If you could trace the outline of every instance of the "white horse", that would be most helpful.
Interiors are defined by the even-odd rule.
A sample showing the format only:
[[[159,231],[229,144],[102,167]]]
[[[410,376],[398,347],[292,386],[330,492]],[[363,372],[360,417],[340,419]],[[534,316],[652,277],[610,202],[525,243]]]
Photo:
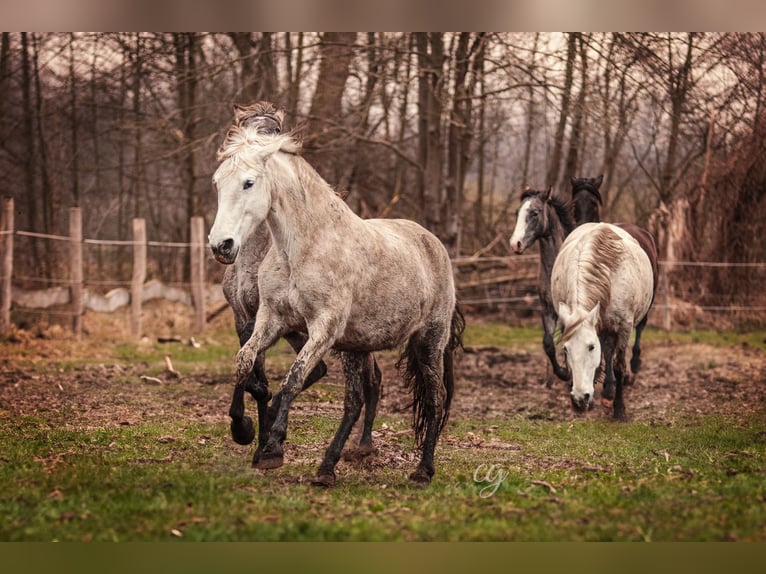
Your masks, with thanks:
[[[626,374],[625,353],[631,331],[647,314],[652,304],[654,284],[652,266],[646,253],[632,236],[620,227],[604,223],[586,223],[575,229],[563,243],[553,267],[551,283],[553,301],[558,310],[559,322],[563,329],[562,340],[566,362],[572,375],[571,399],[574,408],[581,411],[593,405],[595,373],[601,363],[602,351],[606,368],[604,390],[616,387],[614,398],[614,419],[625,420],[623,384]]]
[[[361,220],[300,155],[300,144],[289,134],[265,134],[245,126],[232,126],[217,156],[221,162],[212,179],[218,191],[219,208],[208,240],[218,260],[235,260],[247,230],[266,221],[274,244],[260,265],[258,283],[260,302],[252,335],[237,355],[237,385],[243,385],[257,357],[288,331],[306,332],[309,336],[282,385],[282,400],[257,466],[270,469],[283,464],[283,446],[289,409],[309,373],[331,348],[341,352],[346,380],[343,420],[317,473],[317,483],[332,485],[339,454],[362,407],[361,372],[370,352],[397,347],[408,342],[402,358],[406,358],[405,378],[414,392],[413,410],[416,438],[422,449],[421,462],[409,478],[418,483],[429,483],[434,472],[433,459],[436,442],[449,413],[454,386],[453,353],[459,344],[464,323],[456,302],[451,265],[446,249],[435,236],[414,222],[403,220]]]

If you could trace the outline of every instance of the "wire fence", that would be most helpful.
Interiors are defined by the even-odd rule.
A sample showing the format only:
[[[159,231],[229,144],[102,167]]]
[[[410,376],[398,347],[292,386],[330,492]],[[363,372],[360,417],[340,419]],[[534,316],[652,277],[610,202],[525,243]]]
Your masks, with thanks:
[[[11,326],[11,309],[72,318],[74,331],[86,308],[101,311],[110,311],[130,303],[132,330],[140,334],[141,303],[152,297],[163,297],[189,305],[195,317],[195,330],[204,330],[206,317],[219,312],[224,305],[218,279],[210,280],[206,267],[213,263],[204,240],[204,225],[201,218],[193,218],[190,224],[192,242],[165,242],[146,239],[144,220],[134,220],[134,238],[129,240],[82,238],[81,230],[70,230],[70,236],[49,234],[13,229],[13,218],[6,203],[0,234],[3,252],[0,274],[0,331]],[[750,281],[762,285],[766,280],[766,262],[660,261],[660,280],[649,324],[665,329],[691,329],[699,327],[759,327],[766,324],[766,299],[758,289],[744,302],[732,303],[729,293],[718,294],[679,287],[685,282],[675,280],[691,268],[702,270],[746,269]],[[537,282],[539,258],[536,254],[503,256],[486,255],[457,257],[453,259],[459,300],[467,312],[498,317],[510,321],[539,321],[540,306]],[[13,271],[13,237],[67,243],[70,249],[66,278],[50,278]],[[133,253],[131,257],[109,258],[110,262],[120,258],[120,269],[90,265],[88,274],[83,273],[83,246],[125,249]],[[147,253],[149,247],[165,251],[161,261],[170,261],[187,274],[183,280],[147,281],[147,264],[152,265]],[[45,284],[47,289],[28,289],[20,286]],[[179,258],[178,252],[189,252]],[[163,263],[153,265],[161,270]]]

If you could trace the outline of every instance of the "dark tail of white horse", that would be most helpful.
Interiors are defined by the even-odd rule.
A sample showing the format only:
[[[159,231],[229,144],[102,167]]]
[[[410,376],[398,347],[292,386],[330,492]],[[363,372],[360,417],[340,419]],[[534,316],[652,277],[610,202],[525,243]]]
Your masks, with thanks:
[[[422,446],[426,433],[428,422],[434,419],[436,415],[435,410],[437,404],[432,398],[434,393],[441,395],[433,385],[433,370],[427,362],[428,349],[426,341],[413,337],[408,343],[396,367],[401,367],[406,357],[406,365],[403,371],[403,376],[406,385],[413,393],[413,422],[417,444]],[[465,326],[465,320],[460,308],[456,305],[451,320],[450,337],[443,353],[443,378],[444,398],[442,415],[438,428],[439,434],[448,420],[454,390],[454,352],[463,345],[462,336]]]

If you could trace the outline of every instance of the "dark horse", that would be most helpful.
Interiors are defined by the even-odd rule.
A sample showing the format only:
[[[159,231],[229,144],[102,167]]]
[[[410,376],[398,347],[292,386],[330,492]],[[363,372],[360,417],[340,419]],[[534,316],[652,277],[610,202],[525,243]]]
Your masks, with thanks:
[[[542,308],[542,320],[544,331],[543,346],[556,376],[563,380],[569,380],[570,375],[567,369],[558,364],[554,339],[554,333],[558,319],[557,310],[553,304],[551,293],[551,274],[554,263],[562,244],[574,227],[574,222],[571,216],[569,204],[553,194],[550,188],[546,192],[530,189],[525,190],[521,196],[521,204],[518,211],[516,226],[509,242],[514,252],[521,254],[537,240],[540,245],[540,262],[538,280],[538,292]],[[546,375],[546,385],[550,388],[554,381],[549,372]]]
[[[603,174],[595,178],[571,178],[572,190],[572,200],[576,225],[592,222],[597,223],[601,221],[600,214],[600,209],[602,202],[600,187],[603,182]],[[657,251],[654,239],[648,231],[632,223],[617,223],[616,225],[626,231],[637,241],[648,257],[652,267],[653,281],[652,304],[655,296],[658,283],[658,260]],[[630,363],[631,371],[634,375],[640,371],[641,363],[641,349],[640,342],[642,333],[648,321],[648,310],[646,315],[636,324],[635,329],[636,334]],[[604,394],[606,398],[611,398],[612,390],[605,387]]]
[[[269,228],[265,223],[251,229],[246,235],[237,258],[233,263],[224,259],[218,259],[227,265],[222,282],[224,295],[233,310],[236,331],[242,346],[250,338],[260,303],[260,292],[258,286],[259,269],[272,244]],[[282,391],[277,392],[269,406],[272,396],[265,370],[264,360],[265,356],[261,354],[256,361],[244,385],[235,387],[235,395],[241,395],[246,391],[256,400],[258,417],[258,445],[253,458],[253,465],[258,464],[274,418],[281,402]],[[356,455],[360,456],[373,452],[372,428],[380,394],[381,374],[376,362],[371,358],[363,362],[362,381],[365,403],[365,414],[363,427]],[[279,134],[282,130],[284,112],[268,102],[259,102],[248,106],[234,105],[235,126],[251,128],[262,134]],[[244,403],[240,398],[233,401],[230,413],[232,438],[236,443],[247,445],[253,441],[255,433],[252,419],[244,415]],[[292,330],[283,337],[296,352],[300,352],[307,340],[307,334]],[[304,381],[303,389],[308,388],[327,373],[326,362],[320,361]]]

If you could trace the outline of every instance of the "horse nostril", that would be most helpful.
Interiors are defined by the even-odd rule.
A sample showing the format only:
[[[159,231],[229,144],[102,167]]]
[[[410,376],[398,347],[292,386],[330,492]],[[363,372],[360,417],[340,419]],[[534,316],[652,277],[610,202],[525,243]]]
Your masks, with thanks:
[[[229,238],[219,243],[218,247],[218,251],[224,254],[229,254],[233,248],[234,242],[233,238]]]
[[[590,395],[589,393],[585,393],[583,397],[583,401],[584,403],[588,403],[590,399]]]

